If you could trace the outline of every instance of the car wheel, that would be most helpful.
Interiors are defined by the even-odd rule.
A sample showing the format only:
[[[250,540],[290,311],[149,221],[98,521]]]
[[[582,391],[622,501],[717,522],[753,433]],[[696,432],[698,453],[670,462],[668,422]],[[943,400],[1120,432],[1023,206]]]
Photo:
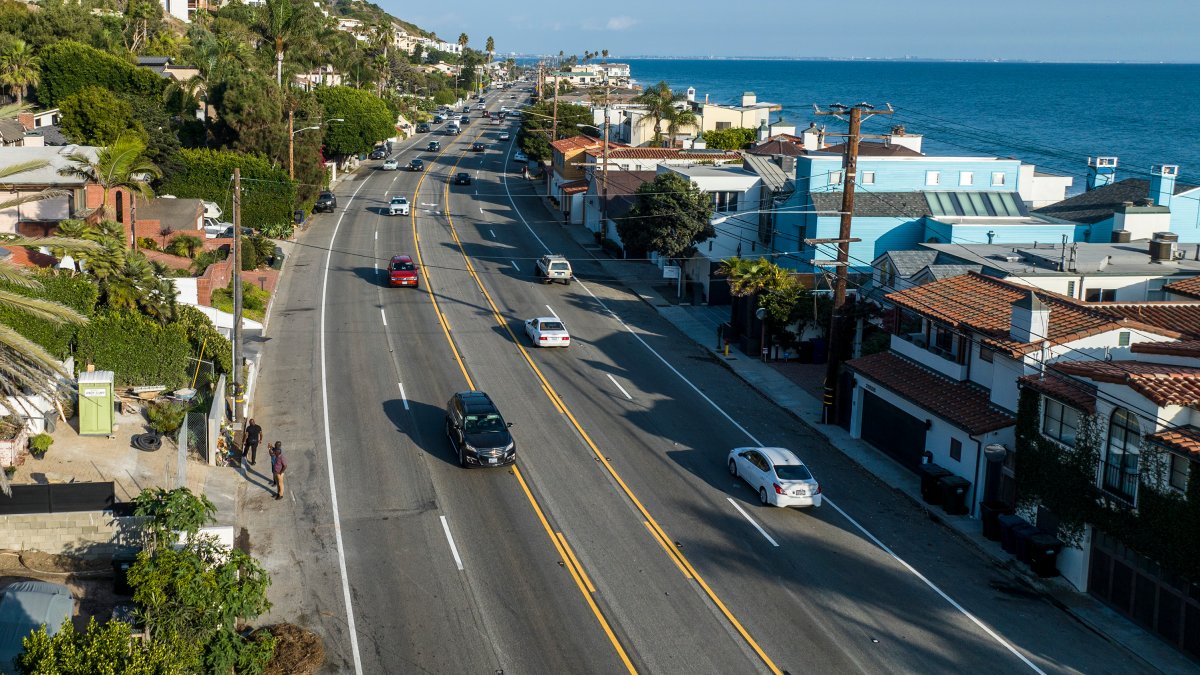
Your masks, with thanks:
[[[728,465],[730,473],[733,477],[738,477],[738,472],[735,460],[730,459]]]
[[[464,451],[460,448],[458,452],[458,462],[460,467],[465,468],[469,467],[467,461],[466,463],[465,455]]]
[[[765,487],[760,487],[759,494],[760,501],[763,506],[767,506],[770,505],[768,494],[765,489]]]

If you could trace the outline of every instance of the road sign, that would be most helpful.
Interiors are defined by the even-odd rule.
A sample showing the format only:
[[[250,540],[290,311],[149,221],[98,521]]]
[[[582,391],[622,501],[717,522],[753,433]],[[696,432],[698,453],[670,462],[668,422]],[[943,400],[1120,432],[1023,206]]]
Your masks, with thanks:
[[[663,267],[663,279],[679,279],[681,270],[680,266],[674,265],[667,265]]]

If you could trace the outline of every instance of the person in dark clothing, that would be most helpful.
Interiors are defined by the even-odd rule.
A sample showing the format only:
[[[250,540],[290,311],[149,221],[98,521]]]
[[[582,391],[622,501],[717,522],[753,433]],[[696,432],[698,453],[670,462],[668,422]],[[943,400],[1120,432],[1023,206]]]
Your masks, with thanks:
[[[245,438],[243,443],[242,456],[244,460],[249,455],[248,463],[253,466],[256,461],[256,455],[257,449],[262,437],[262,429],[252,417],[248,422],[245,432]]]
[[[276,485],[277,491],[275,497],[276,501],[283,499],[284,483],[284,476],[287,466],[286,461],[284,460],[281,442],[276,441],[269,451],[272,458],[272,471],[273,479],[272,484]]]

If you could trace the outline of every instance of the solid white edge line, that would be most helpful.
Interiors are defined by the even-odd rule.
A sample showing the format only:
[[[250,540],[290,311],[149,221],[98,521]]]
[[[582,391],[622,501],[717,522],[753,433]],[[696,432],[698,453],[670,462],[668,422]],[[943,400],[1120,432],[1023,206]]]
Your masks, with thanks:
[[[337,495],[331,437],[327,375],[326,338],[325,327],[327,287],[331,257],[338,232],[347,210],[343,210],[332,233],[323,274],[321,296],[320,333],[322,400],[325,450],[335,537],[342,588],[347,616],[347,629],[349,633],[355,673],[359,675],[363,672],[361,655],[358,643],[352,600],[349,583]],[[347,208],[369,179],[364,179],[346,204]]]
[[[754,526],[763,537],[775,547],[779,547],[779,544],[766,532],[764,528],[751,517],[734,499],[727,497],[727,501],[749,522]]]
[[[464,567],[450,530],[448,524],[447,516],[443,515],[440,518],[442,526],[450,548],[458,570],[463,571]]]
[[[406,411],[409,410],[409,403],[402,383],[398,383],[398,385],[403,405],[403,406]]]
[[[633,400],[632,397],[618,381],[610,374],[606,374],[610,380],[621,392],[628,400]]]
[[[1031,669],[1040,675],[1045,675],[1044,671],[1031,661],[1011,644],[988,627],[980,620],[951,598],[935,584],[895,553],[826,496],[822,501],[828,504],[891,557],[907,569],[926,585]],[[620,325],[673,373],[756,445],[761,447],[764,445],[703,392],[656,351],[636,332],[590,290],[586,284],[577,279],[578,283],[599,306],[617,321]],[[547,253],[551,251],[533,229],[517,206],[509,188],[506,174],[502,174],[502,180],[512,208],[530,233],[534,237]]]

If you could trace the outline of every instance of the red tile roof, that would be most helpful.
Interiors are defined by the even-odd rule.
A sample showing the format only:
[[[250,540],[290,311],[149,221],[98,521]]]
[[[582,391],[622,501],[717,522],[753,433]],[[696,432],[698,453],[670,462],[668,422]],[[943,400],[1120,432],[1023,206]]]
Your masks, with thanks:
[[[1136,361],[1071,361],[1054,363],[1048,367],[1057,373],[1084,377],[1099,382],[1122,384],[1141,394],[1159,406],[1175,405],[1188,406],[1200,406],[1200,367],[1191,367]]]
[[[561,153],[565,154],[572,151],[585,150],[602,145],[602,141],[591,137],[581,135],[568,138],[560,139],[550,144]],[[610,154],[612,150],[612,145],[610,142]]]
[[[1200,358],[1200,340],[1186,340],[1175,342],[1143,342],[1132,345],[1130,349],[1135,353],[1141,353]]]
[[[1068,405],[1090,413],[1095,413],[1096,393],[1096,387],[1089,383],[1057,376],[1051,373],[1041,375],[1027,375],[1018,379],[1019,384],[1032,389]]]
[[[32,251],[22,246],[3,246],[5,250],[9,251],[11,255],[4,257],[9,264],[27,268],[43,268],[52,266],[58,261],[54,256],[41,253],[37,251]]]
[[[1133,329],[1173,338],[1182,337],[1176,331],[1118,316],[1119,312],[1108,313],[1073,298],[995,278],[976,272],[970,272],[886,295],[887,299],[896,305],[956,328],[968,330],[984,335],[983,342],[990,347],[1015,357],[1037,350],[1043,340],[1021,343],[1010,337],[1012,305],[1018,300],[1026,298],[1032,293],[1049,308],[1049,327],[1045,339],[1052,344],[1064,344],[1092,335],[1119,329]]]
[[[1186,454],[1200,454],[1200,428],[1191,425],[1187,425],[1154,433],[1146,436],[1146,439]]]
[[[1015,424],[1014,416],[990,403],[988,391],[972,384],[953,380],[890,352],[883,352],[846,362],[849,368],[889,389],[918,406],[975,435],[997,430]]]
[[[1164,286],[1164,290],[1176,294],[1194,298],[1200,299],[1200,276],[1197,276],[1171,283]]]
[[[1114,317],[1128,319],[1178,332],[1189,338],[1200,338],[1200,302],[1186,301],[1160,302],[1090,303],[1090,305]]]
[[[617,148],[615,149],[610,146],[608,155],[610,159],[675,159],[701,161],[740,161],[741,157],[738,153],[732,152],[698,151],[688,151],[676,148],[632,147]],[[603,154],[601,150],[593,148],[585,151],[589,156],[599,157]]]
[[[570,195],[582,193],[587,191],[589,186],[586,180],[576,180],[561,184],[560,189],[564,195]]]

